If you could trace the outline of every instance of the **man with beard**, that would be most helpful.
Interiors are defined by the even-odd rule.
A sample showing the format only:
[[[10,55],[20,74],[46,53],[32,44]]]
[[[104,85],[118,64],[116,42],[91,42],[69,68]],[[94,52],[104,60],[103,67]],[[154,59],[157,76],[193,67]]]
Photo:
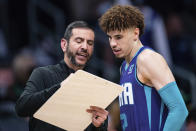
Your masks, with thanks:
[[[33,115],[60,87],[62,82],[72,73],[76,71],[85,67],[86,63],[92,55],[94,46],[94,31],[90,28],[86,22],[82,21],[75,21],[68,25],[63,38],[61,40],[61,47],[64,53],[64,59],[59,64],[36,68],[32,73],[29,79],[26,84],[24,91],[21,95],[16,104],[16,111],[19,116],[26,117],[30,117],[29,126],[29,131],[64,131],[57,127],[44,122],[32,117]],[[92,124],[89,125],[85,131],[97,131],[95,130],[103,131],[107,130],[107,123],[106,121],[108,113],[107,111],[99,107],[92,106],[90,109],[87,109],[87,112],[92,113]]]

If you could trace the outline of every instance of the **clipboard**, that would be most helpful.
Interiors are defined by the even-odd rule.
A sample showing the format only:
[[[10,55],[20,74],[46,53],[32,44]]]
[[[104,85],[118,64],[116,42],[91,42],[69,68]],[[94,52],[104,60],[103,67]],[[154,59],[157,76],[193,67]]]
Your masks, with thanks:
[[[90,106],[97,106],[105,109],[109,104],[111,104],[114,99],[123,91],[123,87],[119,85],[99,77],[82,70],[79,70],[69,76],[61,83],[61,87],[49,98],[33,116],[36,118],[56,126],[68,131],[82,131],[87,128],[92,121],[92,117],[91,114],[86,112],[87,111],[85,110],[90,108]]]

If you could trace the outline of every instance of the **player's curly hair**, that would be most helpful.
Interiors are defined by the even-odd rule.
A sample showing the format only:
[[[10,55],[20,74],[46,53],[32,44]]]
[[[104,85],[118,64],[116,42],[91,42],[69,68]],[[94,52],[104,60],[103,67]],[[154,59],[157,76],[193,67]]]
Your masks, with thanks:
[[[99,24],[102,30],[106,33],[117,30],[120,31],[135,27],[140,29],[140,33],[139,37],[140,36],[143,34],[144,30],[144,17],[140,10],[137,8],[133,6],[129,5],[117,5],[115,6],[114,6],[105,12],[99,19]]]

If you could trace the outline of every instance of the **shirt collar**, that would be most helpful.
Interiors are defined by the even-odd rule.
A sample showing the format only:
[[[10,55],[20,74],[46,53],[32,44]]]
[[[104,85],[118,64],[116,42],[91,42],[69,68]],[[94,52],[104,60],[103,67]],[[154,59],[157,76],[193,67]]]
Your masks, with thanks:
[[[63,71],[67,72],[68,71],[71,75],[71,73],[75,73],[75,71],[67,66],[67,65],[64,60],[61,60],[60,62],[61,68],[62,66]],[[83,70],[88,71],[89,69],[88,64],[86,64],[86,65],[83,69]]]
[[[61,60],[60,62],[61,68],[62,66],[63,71],[67,72],[68,71],[70,73],[74,73],[75,71],[67,66],[67,65],[64,60]]]

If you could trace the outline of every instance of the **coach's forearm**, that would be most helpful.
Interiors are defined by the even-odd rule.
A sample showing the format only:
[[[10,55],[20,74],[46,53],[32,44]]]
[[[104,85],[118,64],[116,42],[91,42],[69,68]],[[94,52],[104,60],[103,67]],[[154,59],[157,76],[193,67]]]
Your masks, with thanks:
[[[108,119],[106,119],[104,123],[98,128],[97,127],[96,131],[107,131],[108,123]]]
[[[108,123],[108,119],[106,119],[103,124],[99,127],[95,127],[92,123],[88,126],[88,129],[87,127],[85,131],[107,131]]]
[[[55,92],[60,86],[58,83],[57,85],[55,85],[50,88],[37,92],[33,93],[29,91],[28,90],[23,92],[23,93],[17,101],[16,104],[15,108],[18,115],[23,117],[32,116],[44,103],[48,100],[50,96],[52,96]]]

